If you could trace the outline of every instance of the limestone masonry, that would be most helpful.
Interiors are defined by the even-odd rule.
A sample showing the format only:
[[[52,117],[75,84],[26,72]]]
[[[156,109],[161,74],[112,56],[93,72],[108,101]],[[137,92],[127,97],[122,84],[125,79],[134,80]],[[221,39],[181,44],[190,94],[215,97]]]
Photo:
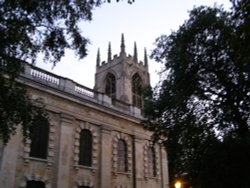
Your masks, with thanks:
[[[23,143],[20,128],[5,147],[0,142],[0,188],[7,188],[131,188],[169,188],[168,178],[167,154],[164,147],[159,144],[152,145],[150,138],[152,133],[142,128],[141,121],[143,117],[141,111],[143,104],[143,90],[151,85],[148,70],[148,62],[146,50],[144,61],[137,61],[137,48],[135,43],[133,56],[126,54],[124,36],[122,35],[120,54],[112,56],[111,51],[111,45],[109,44],[108,56],[107,61],[101,62],[99,49],[97,57],[94,89],[87,88],[69,79],[51,73],[28,64],[25,65],[25,71],[20,77],[18,81],[26,85],[28,89],[28,95],[33,99],[38,99],[44,103],[49,114],[49,120],[38,119],[35,136]]]

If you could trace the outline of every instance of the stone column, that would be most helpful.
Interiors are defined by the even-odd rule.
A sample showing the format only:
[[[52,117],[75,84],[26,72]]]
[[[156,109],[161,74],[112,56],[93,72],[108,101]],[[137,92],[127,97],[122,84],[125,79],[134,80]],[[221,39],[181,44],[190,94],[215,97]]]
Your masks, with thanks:
[[[111,186],[112,168],[112,136],[111,131],[112,131],[109,127],[105,126],[102,126],[101,131],[101,148],[100,169],[100,188],[110,188]]]
[[[65,188],[72,187],[72,185],[69,185],[70,181],[70,168],[71,170],[73,164],[71,161],[71,157],[73,153],[73,149],[72,149],[74,145],[73,142],[73,138],[74,130],[72,126],[73,121],[73,117],[66,114],[61,114],[61,120],[59,129],[58,148],[58,155],[57,174],[57,178],[56,182],[57,186],[55,187]]]
[[[162,146],[160,146],[161,167],[161,171],[162,187],[165,188],[169,188],[169,179],[168,164],[167,153],[164,147]]]

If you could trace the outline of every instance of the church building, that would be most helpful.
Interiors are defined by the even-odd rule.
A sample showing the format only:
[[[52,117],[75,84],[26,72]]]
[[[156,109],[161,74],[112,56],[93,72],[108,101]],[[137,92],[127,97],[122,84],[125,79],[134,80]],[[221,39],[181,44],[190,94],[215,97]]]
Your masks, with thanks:
[[[122,34],[120,54],[112,56],[110,43],[109,42],[107,61],[101,61],[99,49],[97,54],[95,80],[95,87],[91,89],[77,83],[72,80],[49,72],[29,64],[25,64],[25,71],[17,81],[25,85],[31,98],[43,102],[48,113],[48,119],[37,117],[31,138],[23,141],[21,125],[6,146],[0,145],[0,188],[7,188],[169,188],[168,177],[167,150],[158,143],[152,143],[150,139],[152,133],[144,129],[141,123],[144,117],[142,112],[143,104],[143,91],[150,86],[150,76],[148,70],[148,62],[146,49],[143,62],[138,60],[136,42],[133,55],[126,55],[124,36]]]

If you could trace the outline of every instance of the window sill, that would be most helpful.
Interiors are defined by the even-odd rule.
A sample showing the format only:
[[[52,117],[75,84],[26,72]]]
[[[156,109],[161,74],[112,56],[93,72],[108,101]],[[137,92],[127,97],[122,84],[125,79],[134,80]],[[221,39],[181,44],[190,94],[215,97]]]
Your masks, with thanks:
[[[94,174],[95,173],[97,169],[95,167],[89,166],[78,165],[74,165],[74,167],[76,170],[83,169],[91,170]]]
[[[113,172],[115,176],[119,175],[123,175],[129,177],[133,176],[132,175],[131,172],[127,172],[115,171],[117,172]]]
[[[144,177],[147,182],[148,179],[152,180],[159,181],[159,177],[157,176],[144,176]]]
[[[30,161],[34,161],[43,163],[47,163],[48,166],[51,166],[53,162],[48,160],[48,159],[39,158],[35,157],[31,157],[29,156],[24,158],[25,162],[25,163],[29,163]]]

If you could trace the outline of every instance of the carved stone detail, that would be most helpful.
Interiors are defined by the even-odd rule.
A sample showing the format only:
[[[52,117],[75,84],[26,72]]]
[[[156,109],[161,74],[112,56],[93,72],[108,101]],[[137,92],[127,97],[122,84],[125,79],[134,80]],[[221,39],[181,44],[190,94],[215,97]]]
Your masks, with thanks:
[[[51,188],[51,186],[48,176],[49,178],[48,171],[45,172],[43,176],[42,176],[33,169],[28,169],[30,170],[27,170],[24,176],[19,184],[19,187],[22,188],[26,188],[28,180],[29,181],[39,181],[44,182],[45,186],[45,188]]]
[[[127,153],[128,171],[124,173],[131,173],[132,171],[132,142],[131,138],[126,135],[122,133],[117,133],[115,137],[114,136],[113,144],[112,148],[113,146],[113,171],[115,174],[116,176],[117,172],[118,165],[117,162],[118,158],[117,147],[119,139],[123,139],[126,143],[127,147]]]
[[[81,186],[87,186],[92,188],[93,186],[94,188],[94,185],[92,177],[86,177],[78,176],[77,181],[76,180],[74,188],[77,188]]]
[[[145,178],[148,178],[149,177],[148,170],[148,149],[149,147],[153,147],[154,148],[155,156],[155,162],[156,174],[156,178],[159,178],[160,174],[160,160],[159,155],[160,157],[159,149],[160,148],[155,145],[153,145],[153,143],[149,141],[148,140],[144,146],[143,158],[144,164],[144,174]]]
[[[49,129],[48,142],[47,155],[47,159],[37,159],[40,161],[47,161],[47,165],[50,166],[53,164],[54,155],[55,145],[56,127],[56,122],[52,120],[50,122],[49,120]],[[31,159],[34,159],[28,155],[30,155],[31,139],[27,138],[25,141],[24,148],[24,162],[28,164]],[[50,118],[48,119],[50,120]]]
[[[86,129],[90,131],[92,135],[92,166],[93,170],[96,169],[98,164],[97,165],[98,159],[97,160],[98,154],[98,147],[99,137],[96,128],[91,124],[87,122],[81,122],[78,128],[76,128],[75,140],[74,145],[74,165],[77,170],[78,170],[80,165],[79,164],[79,155],[80,149],[79,151],[80,139],[80,134],[83,129]]]

